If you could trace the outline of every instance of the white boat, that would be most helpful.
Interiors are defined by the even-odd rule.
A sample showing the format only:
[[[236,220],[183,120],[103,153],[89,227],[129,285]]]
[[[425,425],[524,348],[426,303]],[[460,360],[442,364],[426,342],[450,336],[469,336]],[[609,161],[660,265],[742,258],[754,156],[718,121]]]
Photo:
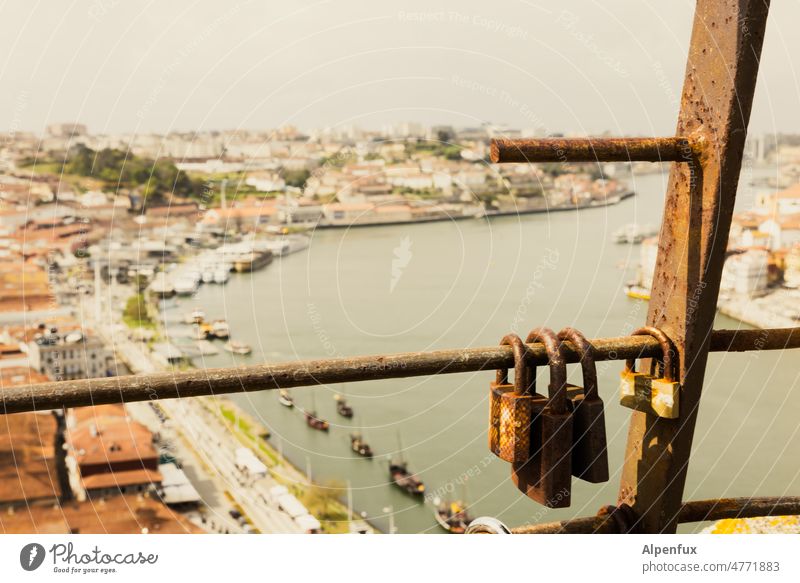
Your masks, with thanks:
[[[175,293],[181,296],[190,296],[197,292],[198,285],[195,280],[188,278],[182,277],[176,279],[173,284]]]
[[[213,271],[205,270],[202,274],[202,282],[207,284],[210,283],[214,283],[215,279],[215,276]]]
[[[240,342],[234,341],[229,341],[224,345],[224,349],[229,352],[240,355],[246,355],[252,353],[252,348],[248,344]]]
[[[293,398],[291,396],[288,391],[284,389],[279,389],[278,399],[279,403],[284,406],[290,408],[294,406]]]
[[[230,334],[229,327],[226,321],[219,319],[221,320],[216,320],[212,323],[211,334],[214,338],[221,339],[228,339]]]
[[[185,322],[191,324],[200,324],[204,322],[205,318],[205,312],[199,308],[194,310],[185,317]]]
[[[225,284],[229,280],[230,276],[230,269],[217,268],[214,272],[213,276],[214,278],[214,282],[218,284]]]

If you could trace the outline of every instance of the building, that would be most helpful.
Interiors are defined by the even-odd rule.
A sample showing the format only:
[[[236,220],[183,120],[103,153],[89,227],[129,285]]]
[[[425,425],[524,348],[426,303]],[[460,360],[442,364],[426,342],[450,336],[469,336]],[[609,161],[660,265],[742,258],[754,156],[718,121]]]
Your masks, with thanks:
[[[82,330],[77,325],[64,328],[51,327],[41,324],[32,341],[27,344],[32,367],[52,380],[69,380],[112,376],[114,364],[112,356],[101,339],[89,331]]]
[[[58,421],[56,415],[49,412],[0,415],[0,509],[4,510],[35,505],[53,505],[59,502],[63,493],[63,484],[57,468],[57,455],[59,442]],[[3,388],[7,388],[6,382],[7,376],[3,375],[4,380]]]
[[[730,255],[725,262],[719,290],[746,297],[755,297],[763,294],[767,288],[769,267],[767,251],[762,249],[752,249],[739,253]]]
[[[800,182],[782,191],[775,193],[768,193],[760,194],[756,200],[755,210],[760,213],[771,215],[781,215],[800,214]]]
[[[763,222],[759,226],[759,231],[769,236],[769,248],[773,250],[790,247],[797,243],[800,243],[800,212],[792,215],[782,215],[773,217]]]
[[[195,534],[203,532],[188,520],[152,498],[140,495],[127,495],[105,499],[80,502],[72,501],[64,503],[60,506],[40,506],[16,508],[10,511],[0,513],[0,532],[11,534]]]
[[[153,435],[145,426],[128,418],[123,405],[115,404],[73,409],[68,413],[66,434],[67,456],[66,462],[71,488],[78,500],[123,494],[140,493],[154,491],[161,485],[162,476],[159,470],[159,455],[153,444]]]

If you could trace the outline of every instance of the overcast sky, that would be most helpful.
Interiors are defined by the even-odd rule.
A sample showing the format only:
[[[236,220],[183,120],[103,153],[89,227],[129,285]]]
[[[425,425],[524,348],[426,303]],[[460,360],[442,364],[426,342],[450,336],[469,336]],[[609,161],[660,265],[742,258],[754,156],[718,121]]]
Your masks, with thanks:
[[[394,0],[190,1],[87,0],[82,2],[14,0],[3,3],[0,31],[0,130],[41,130],[47,123],[71,121],[85,122],[93,133],[247,128],[264,129],[290,123],[305,129],[350,124],[372,127],[400,121],[473,125],[486,121],[520,127],[579,133],[664,134],[674,130],[694,7],[693,0],[658,2],[626,0],[457,0],[444,2]],[[794,65],[800,65],[800,1],[778,0],[773,2],[752,124],[754,132],[800,131],[800,89]]]

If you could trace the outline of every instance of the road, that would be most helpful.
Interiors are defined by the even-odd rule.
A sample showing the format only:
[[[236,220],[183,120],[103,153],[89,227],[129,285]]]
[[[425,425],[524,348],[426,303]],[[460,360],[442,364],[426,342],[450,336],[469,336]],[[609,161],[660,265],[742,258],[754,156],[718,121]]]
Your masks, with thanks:
[[[243,445],[228,427],[198,399],[159,400],[158,404],[169,419],[166,423],[149,403],[129,403],[128,408],[133,417],[160,434],[161,438],[174,447],[189,479],[201,495],[206,508],[204,516],[197,517],[202,527],[215,532],[242,532],[242,527],[228,513],[238,504],[255,529],[264,533],[301,533],[301,529],[290,516],[281,510],[270,500],[269,489],[280,484],[270,475],[255,480],[242,474],[234,464],[235,450]],[[121,304],[134,292],[127,286],[101,284],[100,297],[86,296],[81,298],[81,315],[106,342],[135,375],[164,370],[152,357],[146,344],[130,340],[128,329],[121,320]]]

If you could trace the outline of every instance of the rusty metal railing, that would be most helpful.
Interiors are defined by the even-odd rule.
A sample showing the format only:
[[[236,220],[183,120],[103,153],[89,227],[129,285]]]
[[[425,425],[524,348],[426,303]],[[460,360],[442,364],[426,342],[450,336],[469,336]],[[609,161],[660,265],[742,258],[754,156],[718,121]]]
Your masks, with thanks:
[[[81,406],[269,390],[350,382],[458,373],[514,367],[513,350],[507,346],[487,347],[302,361],[247,366],[235,368],[202,369],[141,375],[52,382],[0,390],[0,413],[11,413]],[[736,352],[800,348],[800,327],[768,330],[716,330],[710,336],[710,350],[716,352]],[[661,349],[657,340],[647,335],[592,339],[597,361],[620,360],[635,358],[660,357]],[[542,343],[528,344],[530,363],[540,365],[547,364],[547,354]],[[580,362],[580,355],[569,341],[564,343],[566,362]]]

